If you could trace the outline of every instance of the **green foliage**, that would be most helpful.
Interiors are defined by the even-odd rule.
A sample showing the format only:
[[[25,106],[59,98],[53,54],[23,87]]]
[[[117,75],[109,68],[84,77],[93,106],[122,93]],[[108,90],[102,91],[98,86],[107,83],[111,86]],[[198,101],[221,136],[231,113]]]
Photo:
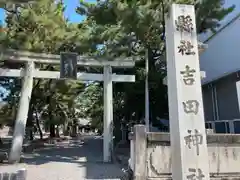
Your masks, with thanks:
[[[76,100],[76,108],[80,110],[81,114],[82,117],[89,118],[93,120],[91,123],[92,125],[93,126],[101,130],[102,130],[103,126],[103,124],[101,123],[103,120],[103,89],[100,83],[91,83],[85,88],[84,92],[81,93]]]
[[[161,0],[151,0],[153,1],[140,0],[142,1],[130,0],[121,1],[117,0],[108,0],[104,1],[98,1],[94,4],[82,0],[77,10],[79,14],[87,16],[87,20],[82,24],[92,30],[87,38],[88,40],[102,45],[100,53],[103,55],[109,55],[114,57],[123,56],[140,56],[142,60],[145,59],[145,53],[148,49],[149,69],[150,116],[153,121],[158,117],[168,118],[167,91],[167,87],[162,84],[162,80],[166,76],[165,57],[165,16],[168,12],[169,7],[172,2],[186,4],[194,4],[195,6],[198,34],[209,30],[214,31],[219,27],[219,21],[223,19],[226,15],[233,11],[234,6],[227,8],[223,8],[224,0],[202,1],[202,5],[193,0],[175,0],[171,1]],[[144,118],[145,94],[144,90],[145,78],[145,66],[143,61],[137,61],[135,69],[128,71],[118,71],[124,73],[132,73],[136,75],[136,82],[133,84],[114,84],[114,120],[119,121],[124,118],[127,125],[131,119],[138,122]],[[92,103],[100,103],[93,100]]]
[[[58,54],[62,51],[70,51],[77,52],[79,48],[84,49],[79,43],[81,38],[81,32],[76,25],[70,23],[65,19],[63,14],[65,7],[60,1],[56,3],[54,0],[40,0],[35,3],[23,5],[17,9],[17,12],[8,12],[6,19],[6,35],[2,41],[4,48],[7,48],[19,50],[24,50],[34,52]],[[36,114],[41,115],[46,122],[46,124],[57,124],[55,125],[63,124],[67,121],[72,120],[75,116],[75,99],[84,88],[84,83],[77,81],[66,81],[38,79],[35,79],[34,82],[28,117],[28,125],[32,126],[35,121]],[[17,109],[21,87],[21,80],[17,79],[1,78],[0,80],[3,87],[9,91],[9,95],[3,100],[8,102],[9,107],[2,111],[3,116],[10,109]],[[42,70],[54,71],[59,71],[59,65],[36,65],[36,67]],[[10,63],[6,61],[2,66],[9,68],[19,68],[24,64]],[[17,111],[11,111],[15,113],[11,118],[15,120],[16,112]]]
[[[150,45],[151,47],[158,48],[162,46],[164,33],[165,24],[164,17],[169,8],[169,1],[160,1],[156,0],[152,1],[138,1],[130,0],[124,1],[108,0],[99,2],[95,5],[81,2],[79,7],[77,8],[77,12],[87,15],[89,24],[95,30],[92,35],[93,39],[97,38],[101,44],[106,44],[107,48],[117,50],[113,46],[117,44],[117,49],[121,45],[129,46],[132,41],[140,40],[143,46]],[[203,1],[203,4],[196,4],[197,22],[198,32],[204,32],[209,29],[214,30],[219,26],[219,20],[223,19],[225,16],[233,10],[234,6],[226,9],[222,7],[224,0],[216,0],[212,1]],[[193,4],[196,0],[177,0],[176,3],[182,3]]]
[[[23,7],[19,8],[19,12],[15,13],[9,13],[6,19],[7,29],[7,34],[8,38],[6,41],[9,48],[15,49],[26,50],[30,50],[34,52],[50,52],[54,53],[58,52],[62,45],[64,40],[67,35],[67,24],[64,18],[63,13],[64,7],[60,4],[55,4],[53,0],[42,0],[35,3],[26,5]]]

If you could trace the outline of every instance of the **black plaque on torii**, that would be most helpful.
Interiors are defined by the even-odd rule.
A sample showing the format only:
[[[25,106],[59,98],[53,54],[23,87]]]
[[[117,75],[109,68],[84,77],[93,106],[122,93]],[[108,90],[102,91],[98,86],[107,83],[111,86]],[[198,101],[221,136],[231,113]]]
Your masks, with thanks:
[[[77,79],[77,59],[78,55],[77,53],[67,52],[61,52],[60,55],[61,62],[60,63],[60,78],[67,79]]]

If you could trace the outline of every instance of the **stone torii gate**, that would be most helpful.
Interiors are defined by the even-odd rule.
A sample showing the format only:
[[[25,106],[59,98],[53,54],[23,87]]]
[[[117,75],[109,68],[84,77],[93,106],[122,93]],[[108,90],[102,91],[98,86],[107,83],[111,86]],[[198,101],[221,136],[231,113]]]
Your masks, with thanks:
[[[8,50],[2,53],[2,60],[10,61],[15,62],[25,62],[25,69],[6,69],[0,68],[0,77],[16,77],[23,78],[20,101],[17,114],[14,130],[12,145],[9,158],[9,162],[16,162],[20,160],[20,156],[22,149],[23,141],[25,130],[29,106],[33,85],[33,78],[60,79],[60,72],[56,71],[42,71],[35,68],[35,63],[48,64],[60,64],[60,55],[45,54],[39,53],[21,52],[13,50]],[[113,106],[112,103],[112,98],[113,94],[112,83],[115,82],[135,82],[135,75],[120,75],[112,74],[112,67],[118,67],[129,68],[134,67],[135,63],[132,59],[115,58],[114,61],[110,61],[103,58],[97,58],[86,56],[77,56],[77,66],[87,66],[104,67],[104,74],[82,73],[77,73],[77,79],[85,81],[104,81],[104,119],[103,162],[111,162],[112,142]]]

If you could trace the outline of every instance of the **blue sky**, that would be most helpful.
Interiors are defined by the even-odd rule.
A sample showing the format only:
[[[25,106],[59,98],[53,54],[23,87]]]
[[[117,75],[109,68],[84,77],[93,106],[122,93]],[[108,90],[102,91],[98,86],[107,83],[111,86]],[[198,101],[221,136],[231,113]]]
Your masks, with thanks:
[[[79,15],[75,13],[75,10],[79,3],[79,0],[64,0],[64,2],[67,6],[66,8],[65,15],[70,21],[74,22],[78,22],[82,20],[83,20],[84,17],[80,16]]]
[[[65,3],[67,7],[66,6],[65,16],[72,22],[78,22],[83,20],[84,18],[84,17],[77,14],[75,12],[76,7],[79,5],[79,0],[64,0],[64,4]],[[0,19],[3,23],[4,19],[4,10],[2,9],[0,9]],[[91,2],[92,3],[97,1],[95,0],[87,0],[87,2]]]
[[[78,22],[84,19],[85,18],[75,13],[75,10],[76,8],[79,4],[79,0],[64,0],[64,4],[65,3],[67,7],[66,6],[65,16],[72,22]],[[88,2],[94,2],[95,0],[94,1],[88,0]]]

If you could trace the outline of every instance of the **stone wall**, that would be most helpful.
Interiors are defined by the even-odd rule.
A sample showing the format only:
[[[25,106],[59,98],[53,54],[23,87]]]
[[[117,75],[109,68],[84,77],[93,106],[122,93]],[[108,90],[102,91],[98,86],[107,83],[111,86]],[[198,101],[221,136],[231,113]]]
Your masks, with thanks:
[[[130,164],[133,171],[135,179],[139,180],[148,179],[160,180],[167,179],[171,179],[171,156],[170,141],[170,137],[169,133],[145,133],[145,127],[141,125],[137,125],[134,129],[134,133],[130,135],[131,142],[131,159]],[[232,134],[209,134],[207,137],[209,157],[209,161],[210,175],[212,179],[240,179],[240,135]]]

